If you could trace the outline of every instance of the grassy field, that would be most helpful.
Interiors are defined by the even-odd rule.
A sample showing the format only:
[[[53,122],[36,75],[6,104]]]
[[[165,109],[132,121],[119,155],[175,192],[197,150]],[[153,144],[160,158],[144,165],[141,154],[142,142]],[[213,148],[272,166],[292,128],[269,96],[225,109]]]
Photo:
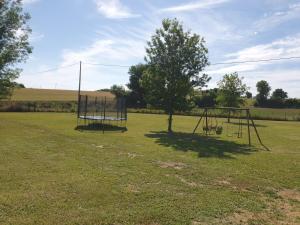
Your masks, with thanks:
[[[26,88],[22,88],[20,89],[15,89],[12,96],[11,100],[14,101],[77,101],[78,95],[78,91],[68,90],[46,89],[38,89]],[[112,93],[106,92],[86,91],[82,91],[82,94],[86,94],[92,96],[96,96],[103,97],[101,96],[113,97]]]
[[[263,120],[270,120],[289,121],[300,121],[300,109],[285,109],[263,108],[257,108],[252,107],[250,110],[252,118]],[[140,113],[160,114],[164,114],[164,110],[148,109],[136,109],[132,108],[127,110],[129,111],[127,112]],[[196,108],[189,112],[184,112],[183,114],[192,115],[199,115],[203,114],[204,109],[200,108]],[[228,111],[227,113],[221,110],[211,110],[208,112],[213,115],[217,115],[221,117],[225,117],[228,115]],[[231,116],[239,116],[238,112],[237,114],[233,115],[231,113]],[[181,112],[178,112],[178,114],[182,114]],[[242,114],[243,117],[246,114]]]
[[[53,103],[52,106],[46,107],[36,111],[63,111],[61,107],[57,107],[60,101],[68,102],[69,100],[73,105],[77,99],[77,91],[67,90],[43,89],[35,89],[27,88],[25,89],[16,89],[13,94],[11,99],[15,104],[20,105],[24,104],[24,102],[29,101],[33,103],[38,102],[45,104],[42,102]],[[247,100],[247,103],[251,108],[251,112],[253,117],[257,119],[281,120],[300,121],[300,109],[282,109],[260,108],[255,108],[250,106],[253,102],[253,100]],[[92,96],[102,96],[113,97],[112,93],[106,92],[84,91],[83,90],[82,94],[86,94]],[[163,113],[163,110],[137,109],[129,109],[128,111],[132,112],[159,113]],[[195,109],[190,113],[201,113],[202,110]],[[28,107],[25,102],[25,106],[19,107],[24,108],[25,112]],[[11,111],[6,109],[6,105],[1,108],[5,109],[0,111]],[[65,111],[73,111],[69,109]],[[8,102],[9,107],[11,102]],[[1,101],[0,103],[0,109],[1,107]],[[8,104],[3,102],[3,104]],[[59,110],[56,109],[59,108]]]
[[[150,225],[179,224],[300,224],[300,123],[286,122],[258,121],[258,128],[265,143],[271,151],[262,150],[255,142],[255,147],[249,149],[245,140],[229,137],[225,131],[221,137],[204,137],[200,135],[192,136],[191,131],[195,125],[197,117],[174,116],[174,135],[168,135],[165,131],[167,124],[167,116],[161,115],[129,114],[128,128],[127,132],[111,131],[103,132],[94,130],[75,130],[76,119],[74,114],[54,113],[0,113],[0,224],[108,224],[133,224]]]
[[[255,118],[260,118],[264,119],[264,118],[268,119],[281,120],[289,120],[300,121],[300,109],[282,109],[264,108],[251,108],[251,112],[252,116],[257,117]]]

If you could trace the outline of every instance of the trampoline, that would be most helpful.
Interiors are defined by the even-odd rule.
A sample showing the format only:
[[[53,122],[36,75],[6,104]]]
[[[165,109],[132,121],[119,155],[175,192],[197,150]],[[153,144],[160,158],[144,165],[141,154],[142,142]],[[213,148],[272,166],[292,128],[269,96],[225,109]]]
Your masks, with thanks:
[[[99,97],[84,95],[79,95],[77,121],[78,126],[83,119],[85,125],[98,124],[102,125],[103,130],[106,125],[118,126],[126,128],[127,116],[127,110],[126,105],[125,98],[117,98]]]
[[[79,75],[78,99],[77,112],[77,129],[82,121],[84,121],[84,125],[95,127],[102,127],[104,133],[105,127],[120,127],[126,130],[127,118],[127,111],[126,102],[124,97],[114,98],[109,98],[105,96],[104,97],[83,95],[81,93],[81,84],[82,66],[82,62],[80,62]]]

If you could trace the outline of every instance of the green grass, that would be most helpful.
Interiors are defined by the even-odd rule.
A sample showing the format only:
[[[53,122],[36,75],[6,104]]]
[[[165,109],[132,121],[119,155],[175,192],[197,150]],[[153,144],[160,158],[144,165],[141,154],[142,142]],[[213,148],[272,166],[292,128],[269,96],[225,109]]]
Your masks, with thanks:
[[[283,120],[289,120],[300,121],[300,109],[283,109],[265,108],[251,108],[251,115],[257,118],[266,119]]]
[[[272,151],[261,150],[255,141],[255,147],[249,149],[246,144],[246,140],[228,137],[224,123],[224,134],[220,137],[204,137],[200,135],[193,136],[190,134],[196,123],[197,117],[174,116],[174,135],[168,135],[165,131],[167,124],[167,116],[161,115],[129,114],[128,131],[124,132],[114,131],[103,132],[95,130],[75,130],[76,119],[74,114],[38,113],[0,113],[0,224],[141,224],[148,225],[161,224],[277,224],[282,221],[291,224],[299,223],[300,163],[300,123],[263,121],[257,122],[263,141]]]
[[[300,121],[300,109],[286,109],[264,108],[257,108],[251,107],[250,110],[252,118],[262,120],[268,120],[287,121]],[[150,109],[136,109],[132,108],[127,110],[129,111],[127,112],[140,113],[160,114],[164,114],[164,110]],[[177,114],[190,115],[200,115],[204,112],[202,108],[195,108],[190,112],[177,112]],[[209,114],[216,115],[220,115],[224,117],[227,117],[228,113],[221,110],[209,110]],[[238,112],[237,114],[232,116],[239,116]],[[245,113],[241,115],[245,116]]]

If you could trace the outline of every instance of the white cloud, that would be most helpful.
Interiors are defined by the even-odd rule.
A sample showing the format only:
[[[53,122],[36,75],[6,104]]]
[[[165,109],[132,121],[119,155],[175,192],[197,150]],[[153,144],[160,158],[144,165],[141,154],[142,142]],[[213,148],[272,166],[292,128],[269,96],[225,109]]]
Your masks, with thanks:
[[[269,30],[283,23],[291,20],[300,18],[300,3],[296,3],[298,4],[293,4],[289,5],[288,9],[287,9],[283,11],[278,11],[271,13],[266,13],[263,18],[257,21],[254,25],[255,29],[258,31],[262,31]]]
[[[288,67],[286,63],[288,63],[295,66],[299,59],[293,60],[272,61],[264,62],[259,62],[240,64],[224,65],[210,66],[206,72],[214,78],[208,87],[215,87],[218,80],[226,73],[239,72],[240,76],[245,76],[245,81],[252,89],[255,93],[255,86],[256,82],[263,79],[269,81],[273,88],[282,88],[288,91],[291,97],[299,97],[300,75],[299,70],[292,67]],[[234,53],[227,54],[225,62],[232,62],[249,61],[262,60],[274,58],[300,57],[300,33],[297,34],[273,41],[272,43],[258,45],[243,49]]]
[[[71,89],[76,90],[78,83],[78,79],[79,61],[83,61],[82,74],[83,74],[82,83],[82,89],[89,90],[95,90],[109,87],[113,84],[126,84],[128,81],[128,67],[115,67],[97,66],[89,65],[88,63],[96,64],[121,65],[133,65],[143,61],[145,42],[140,40],[130,38],[126,39],[120,39],[111,37],[110,39],[99,39],[94,41],[89,45],[82,49],[67,49],[63,50],[61,55],[62,63],[57,66],[54,65],[50,66],[49,65],[38,68],[32,68],[34,71],[24,70],[19,80],[21,82],[25,83],[25,86],[39,88],[41,83],[46,84],[47,88]],[[55,67],[66,67],[60,70],[39,74],[35,74],[35,71],[43,71]],[[78,66],[67,67],[67,66],[78,62]]]
[[[127,18],[138,17],[141,15],[135,14],[134,14],[124,5],[119,1],[121,0],[95,0],[96,5],[99,12],[100,13],[106,17],[112,19],[122,19]]]
[[[220,4],[222,4],[229,1],[230,0],[202,0],[204,1],[191,2],[184,4],[179,5],[166,8],[165,8],[159,11],[162,12],[177,12],[190,11],[194,10],[201,9],[211,8]]]
[[[300,33],[297,34],[293,36],[288,36],[284,38],[274,41],[268,44],[264,44],[258,45],[252,47],[246,48],[237,52],[228,54],[227,53],[226,57],[231,59],[227,61],[241,61],[258,60],[271,59],[269,58],[291,57],[300,56]]]
[[[29,37],[29,42],[32,43],[40,41],[45,37],[45,35],[37,32],[33,32]]]
[[[62,56],[63,60],[63,64],[62,66],[77,62],[81,60],[86,62],[108,64],[117,64],[122,62],[126,62],[130,59],[142,59],[144,55],[144,44],[143,42],[130,39],[101,39],[95,41],[89,46],[84,49],[80,50],[64,50]],[[118,63],[112,63],[117,61]]]
[[[22,0],[23,4],[26,5],[32,4],[37,2],[41,0]]]

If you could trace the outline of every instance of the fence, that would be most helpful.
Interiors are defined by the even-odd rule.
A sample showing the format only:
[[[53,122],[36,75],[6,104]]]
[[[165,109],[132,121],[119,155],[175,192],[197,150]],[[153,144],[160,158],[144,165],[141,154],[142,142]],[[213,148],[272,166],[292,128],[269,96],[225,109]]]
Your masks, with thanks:
[[[77,112],[77,101],[0,101],[0,112]],[[283,109],[261,108],[251,108],[251,114],[253,119],[271,120],[286,121],[300,121],[300,109]],[[144,108],[140,109],[129,108],[127,112],[136,113],[161,114],[165,114],[163,110],[153,109],[148,109]],[[183,115],[196,116],[202,113],[202,109],[196,108],[188,112],[176,112],[175,114],[179,115]],[[220,112],[216,114],[220,117],[226,117]]]

